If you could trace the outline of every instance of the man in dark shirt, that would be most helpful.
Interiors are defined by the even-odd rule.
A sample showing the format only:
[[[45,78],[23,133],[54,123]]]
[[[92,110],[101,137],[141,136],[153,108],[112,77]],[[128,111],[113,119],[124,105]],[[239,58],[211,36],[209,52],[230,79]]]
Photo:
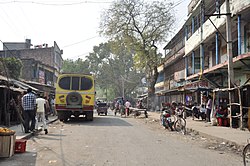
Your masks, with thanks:
[[[25,122],[25,133],[29,133],[29,132],[34,130],[35,128],[36,118],[35,120],[36,110],[36,96],[32,93],[32,89],[30,88],[27,89],[27,94],[22,97],[22,101],[23,111]],[[30,126],[30,122],[31,120],[31,124]]]

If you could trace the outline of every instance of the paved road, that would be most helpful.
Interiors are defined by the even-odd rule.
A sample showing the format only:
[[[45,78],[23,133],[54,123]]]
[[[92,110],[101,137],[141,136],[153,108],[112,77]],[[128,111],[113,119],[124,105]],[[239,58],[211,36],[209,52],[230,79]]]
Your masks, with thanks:
[[[177,138],[177,136],[165,131],[161,128],[157,128],[147,125],[144,119],[124,118],[110,116],[99,116],[95,117],[93,122],[79,121],[71,121],[66,123],[62,123],[58,121],[50,125],[48,135],[40,134],[30,139],[27,143],[27,152],[22,154],[16,154],[9,159],[4,160],[0,159],[0,165],[17,166],[23,165],[24,166],[34,165],[39,166],[51,165],[62,166],[150,166],[173,165],[178,166],[182,165],[189,166],[208,166],[212,165],[221,166],[242,166],[241,157],[230,153],[223,153],[216,151],[203,148],[195,142],[190,142],[180,139],[180,134]]]

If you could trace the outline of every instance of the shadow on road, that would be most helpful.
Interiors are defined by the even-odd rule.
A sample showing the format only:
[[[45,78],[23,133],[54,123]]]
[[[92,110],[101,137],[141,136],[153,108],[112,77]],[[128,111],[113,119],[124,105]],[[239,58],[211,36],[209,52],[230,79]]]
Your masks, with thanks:
[[[99,117],[94,117],[93,121],[86,121],[83,117],[77,118],[79,119],[72,118],[71,117],[69,121],[65,122],[67,124],[76,125],[99,126],[132,126],[131,124],[124,120],[127,118],[122,119],[124,118],[109,116],[97,116]]]
[[[12,156],[13,157],[7,158],[0,158],[0,165],[7,166],[16,166],[23,165],[23,163],[27,163],[27,165],[36,165],[37,156],[37,152],[33,152],[27,151],[24,153],[17,153]]]

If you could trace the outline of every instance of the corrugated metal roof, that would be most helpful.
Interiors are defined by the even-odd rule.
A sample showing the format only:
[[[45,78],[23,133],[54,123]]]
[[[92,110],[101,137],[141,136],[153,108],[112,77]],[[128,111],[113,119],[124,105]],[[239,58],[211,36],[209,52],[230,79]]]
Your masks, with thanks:
[[[40,92],[40,90],[25,83],[24,82],[13,79],[9,79],[9,81],[10,85],[14,85],[9,87],[11,88],[10,89],[14,91],[18,91],[21,92],[25,91],[29,88],[30,88],[34,91],[36,92]],[[2,75],[0,75],[0,80],[7,81],[8,81],[7,77],[6,77]],[[8,86],[3,84],[4,85],[0,85],[1,88],[8,88]],[[14,87],[12,86],[16,86],[19,88]]]
[[[0,75],[0,80],[2,80],[7,81],[7,77]]]
[[[10,82],[11,82],[15,85],[25,90],[28,90],[26,89],[30,88],[34,91],[39,92],[39,90],[27,84],[17,80],[11,79]]]
[[[25,90],[20,88],[10,87],[11,90],[18,92],[24,92]],[[9,88],[5,85],[0,85],[0,88],[4,88],[6,89]]]

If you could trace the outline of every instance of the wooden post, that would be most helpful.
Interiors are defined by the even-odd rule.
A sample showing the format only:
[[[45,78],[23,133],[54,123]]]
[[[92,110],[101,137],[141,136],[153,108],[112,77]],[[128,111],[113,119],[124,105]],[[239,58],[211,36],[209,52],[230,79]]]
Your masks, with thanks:
[[[250,108],[248,108],[248,129],[250,132]]]
[[[4,102],[3,109],[4,123],[6,125],[8,125],[7,109],[7,93],[6,89],[3,90],[4,94],[3,92],[4,96],[3,94],[4,100],[3,99]]]
[[[215,107],[214,109],[215,105],[215,96],[216,92],[213,92],[213,96],[212,105],[212,111],[211,109],[212,118],[215,118]]]
[[[241,98],[241,92],[239,87],[237,88],[238,90],[239,101],[240,109],[240,129],[242,129],[243,125],[243,108]]]

